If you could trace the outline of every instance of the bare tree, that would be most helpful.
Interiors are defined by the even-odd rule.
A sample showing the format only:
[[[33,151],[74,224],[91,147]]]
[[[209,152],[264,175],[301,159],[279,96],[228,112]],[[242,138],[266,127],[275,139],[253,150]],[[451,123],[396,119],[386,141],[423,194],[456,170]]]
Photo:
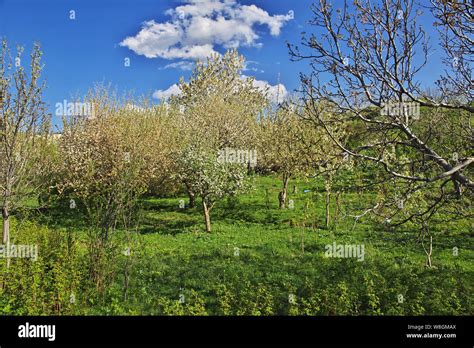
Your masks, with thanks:
[[[438,85],[443,92],[444,97],[448,100],[455,100],[461,98],[472,102],[474,94],[472,75],[472,65],[474,58],[474,3],[469,0],[431,0],[431,10],[437,21],[435,23],[439,32],[441,40],[441,45],[444,49],[446,70],[444,76],[439,80]]]
[[[421,85],[417,78],[419,72],[427,65],[431,49],[427,35],[417,21],[424,9],[411,0],[386,0],[376,3],[366,0],[357,0],[351,5],[346,1],[337,9],[326,0],[320,0],[311,7],[314,17],[310,23],[322,34],[303,35],[302,48],[289,44],[290,53],[294,60],[308,60],[313,71],[308,75],[302,75],[303,91],[314,122],[323,127],[341,151],[356,159],[368,162],[375,167],[381,168],[385,192],[383,205],[378,202],[372,212],[391,216],[398,215],[401,223],[411,220],[416,216],[426,216],[440,205],[452,203],[455,196],[459,199],[467,194],[468,204],[474,188],[472,177],[472,130],[470,120],[473,110],[472,99],[460,98],[436,100],[422,93]],[[350,144],[338,140],[334,133],[340,126],[351,126],[354,139]],[[335,112],[335,117],[330,117],[320,111],[320,101],[327,102]],[[410,199],[414,208],[409,215],[399,213],[408,205]],[[426,205],[415,206],[421,195]],[[390,187],[386,186],[387,180],[395,184]]]
[[[18,52],[15,58],[12,57],[6,40],[3,40],[0,54],[0,189],[3,224],[3,244],[8,244],[10,239],[10,217],[13,210],[18,207],[22,200],[36,193],[39,186],[34,177],[42,167],[40,163],[42,144],[46,144],[50,126],[49,117],[46,113],[44,104],[42,100],[42,93],[44,86],[40,81],[42,67],[40,62],[42,54],[39,45],[35,44],[30,57],[30,71],[28,75],[22,63],[22,56],[23,48],[18,47]]]

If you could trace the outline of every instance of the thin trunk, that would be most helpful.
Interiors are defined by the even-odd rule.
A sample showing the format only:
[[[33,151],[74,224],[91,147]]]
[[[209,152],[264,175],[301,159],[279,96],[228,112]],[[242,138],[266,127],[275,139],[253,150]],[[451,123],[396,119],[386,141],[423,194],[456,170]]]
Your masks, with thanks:
[[[334,228],[336,228],[337,223],[340,210],[340,196],[341,192],[338,192],[336,196],[336,204],[334,218]]]
[[[3,227],[3,236],[2,243],[9,249],[10,231],[9,217],[10,218],[8,203],[6,203],[2,209]],[[7,260],[7,268],[9,268],[10,264],[10,258],[8,255]]]
[[[210,233],[211,231],[210,211],[210,209],[207,204],[204,198],[203,201],[203,209],[205,221],[206,232]]]
[[[9,240],[9,230],[10,232],[9,223],[9,219],[10,215],[9,214],[9,210],[7,205],[6,205],[2,208],[3,228],[3,237],[2,242],[4,245],[8,244]]]
[[[189,208],[194,208],[195,206],[195,197],[194,193],[190,192],[188,192],[189,198]]]
[[[101,225],[102,229],[102,237],[104,242],[107,242],[108,240],[109,231],[111,227],[111,225],[114,226],[115,214],[116,214],[114,210],[116,209],[116,205],[115,207],[114,202],[115,193],[112,193],[108,200],[108,203],[107,208],[104,214]]]
[[[195,206],[195,195],[192,191],[187,183],[185,183],[186,189],[189,199],[189,208],[194,208]]]
[[[430,242],[428,250],[426,248],[424,244],[424,239],[426,235],[429,235],[429,228],[426,222],[423,222],[422,230],[423,232],[422,242],[422,246],[424,250],[427,257],[427,262],[426,266],[429,268],[433,267],[432,266],[432,256],[433,246],[432,235],[430,235]]]
[[[288,186],[290,178],[290,176],[285,174],[283,177],[283,185],[282,190],[279,194],[279,207],[280,209],[284,209],[286,205],[287,194],[288,190]]]
[[[428,267],[431,268],[432,266],[432,258],[431,260],[432,252],[432,236],[430,236],[430,240],[429,253],[427,254],[428,260],[427,259],[428,263]]]
[[[107,242],[108,238],[108,227],[104,227],[102,230],[102,240],[104,243]]]
[[[331,193],[329,189],[326,189],[326,223],[326,227],[329,227],[330,221],[330,201]]]
[[[432,236],[430,236],[430,240],[429,249],[427,250],[424,245],[423,241],[422,240],[422,245],[424,250],[427,257],[427,261],[426,266],[429,268],[433,267],[432,266],[432,257],[431,259],[432,253],[432,248],[433,250],[432,243]]]

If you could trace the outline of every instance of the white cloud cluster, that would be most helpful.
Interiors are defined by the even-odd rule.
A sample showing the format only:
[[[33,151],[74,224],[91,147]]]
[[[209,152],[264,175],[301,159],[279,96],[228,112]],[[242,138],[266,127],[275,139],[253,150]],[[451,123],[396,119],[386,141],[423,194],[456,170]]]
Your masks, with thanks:
[[[245,66],[244,64],[243,71],[245,72],[262,73],[266,72],[258,67],[257,66],[261,63],[254,61],[245,61]]]
[[[266,91],[269,99],[272,103],[280,103],[284,101],[288,96],[288,92],[286,88],[283,84],[271,85],[266,81],[258,80],[253,80],[253,86],[264,92]],[[153,97],[157,99],[165,101],[169,99],[172,95],[179,95],[181,92],[177,84],[173,84],[168,88],[164,90],[157,90],[153,93]],[[242,76],[243,79],[248,77]]]
[[[253,86],[255,87],[262,91],[267,91],[267,95],[269,99],[272,103],[281,103],[286,99],[288,95],[288,91],[284,85],[280,83],[276,85],[270,85],[267,81],[255,80],[254,79]]]
[[[179,59],[186,59],[190,60],[203,59],[215,52],[216,45],[226,48],[237,48],[241,46],[258,46],[262,44],[258,43],[259,36],[255,29],[256,24],[268,27],[271,36],[278,36],[284,24],[293,18],[292,10],[286,15],[271,15],[266,11],[254,5],[242,5],[235,0],[189,0],[184,4],[165,12],[172,18],[167,22],[159,23],[152,20],[144,22],[141,29],[136,35],[125,38],[119,45],[129,48],[137,54],[150,58]]]
[[[185,71],[192,71],[195,65],[195,63],[194,62],[186,61],[179,61],[174,63],[168,64],[162,68],[160,68],[160,70],[167,69],[179,69]]]
[[[164,90],[157,90],[153,93],[152,97],[157,99],[166,101],[168,99],[172,96],[181,94],[181,90],[180,90],[178,85],[176,84],[172,84],[168,89]]]

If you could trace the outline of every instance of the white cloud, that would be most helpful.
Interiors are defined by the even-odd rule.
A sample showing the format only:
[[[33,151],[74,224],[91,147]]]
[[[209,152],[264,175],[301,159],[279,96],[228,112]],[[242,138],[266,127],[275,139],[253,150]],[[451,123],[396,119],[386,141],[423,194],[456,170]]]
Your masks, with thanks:
[[[276,85],[270,85],[267,81],[257,80],[254,79],[253,86],[257,88],[263,92],[267,92],[267,96],[272,103],[280,103],[284,101],[288,96],[288,92],[285,86],[280,83]],[[167,100],[173,95],[177,95],[181,94],[181,91],[176,83],[165,90],[157,90],[153,93],[153,97],[157,99],[163,100]],[[243,79],[247,78],[246,76],[242,76]]]
[[[176,84],[172,84],[168,89],[164,90],[156,90],[153,94],[153,98],[159,99],[162,100],[166,100],[170,98],[172,96],[181,94],[181,90],[180,90],[178,85]]]
[[[293,15],[290,14],[286,15],[278,15],[272,16],[262,9],[254,5],[248,6],[242,6],[240,10],[237,13],[238,18],[252,27],[256,23],[266,25],[269,27],[272,36],[278,36],[282,27],[286,21],[292,19]]]
[[[272,36],[278,36],[286,22],[294,18],[291,12],[286,15],[271,15],[266,11],[254,5],[241,5],[235,0],[188,0],[186,4],[164,12],[172,18],[168,22],[158,23],[153,20],[144,22],[141,29],[136,35],[125,38],[119,45],[129,48],[137,54],[150,58],[179,59],[203,59],[215,52],[216,45],[226,48],[237,48],[241,46],[262,46],[258,41],[259,37],[255,30],[256,25],[266,26]]]
[[[177,62],[169,64],[162,68],[160,69],[179,69],[185,71],[189,71],[193,70],[195,64],[193,63],[195,62],[187,61],[180,61],[178,62]]]
[[[257,66],[261,64],[260,63],[255,61],[245,61],[244,63],[243,72],[250,72],[258,73],[262,73],[266,72],[262,69],[259,69]],[[253,66],[254,64],[255,66]]]
[[[271,85],[266,81],[258,80],[254,80],[253,82],[253,86],[264,92],[266,91],[269,99],[272,103],[281,103],[286,99],[288,95],[288,91],[284,85],[280,83],[276,85]]]
[[[144,23],[140,32],[135,37],[128,37],[119,44],[126,47],[127,47],[139,55],[143,55],[148,58],[155,58],[159,56],[165,56],[171,47],[179,43],[182,33],[181,29],[177,24],[169,23],[157,23],[153,20]]]
[[[187,5],[178,6],[174,9],[171,9],[165,12],[168,15],[183,19],[183,17],[194,16],[207,16],[222,12],[228,7],[228,5],[233,3],[236,1],[202,0],[190,0]]]

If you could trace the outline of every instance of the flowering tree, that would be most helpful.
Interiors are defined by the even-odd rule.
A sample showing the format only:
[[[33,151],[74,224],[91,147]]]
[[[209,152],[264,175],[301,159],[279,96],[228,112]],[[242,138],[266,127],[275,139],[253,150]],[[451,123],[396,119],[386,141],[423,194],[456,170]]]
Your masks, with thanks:
[[[281,209],[285,208],[287,199],[289,182],[292,176],[300,174],[307,175],[312,175],[322,166],[337,158],[340,151],[334,146],[330,139],[321,127],[313,126],[305,105],[297,105],[301,102],[294,98],[282,105],[276,110],[271,112],[260,121],[259,146],[260,160],[259,165],[270,169],[280,174],[282,178],[282,188],[278,195],[279,205]]]
[[[267,104],[266,93],[254,86],[253,78],[241,76],[244,65],[244,58],[235,50],[230,50],[223,55],[213,55],[205,62],[198,61],[188,83],[181,79],[179,84],[180,94],[171,99],[170,104],[174,110],[181,110],[177,118],[180,128],[180,141],[182,149],[192,145],[214,152],[228,148],[239,149],[250,151],[254,149],[257,139],[257,122]],[[193,206],[196,193],[192,191],[192,186],[187,177],[181,176],[190,199],[190,206]]]
[[[19,48],[17,56],[13,60],[5,39],[0,48],[0,203],[2,211],[3,225],[3,244],[9,244],[10,230],[9,224],[11,211],[19,206],[20,202],[29,196],[36,194],[43,183],[37,180],[45,167],[44,164],[47,159],[44,155],[44,150],[48,143],[48,137],[50,129],[49,115],[47,115],[41,94],[44,86],[40,81],[41,69],[41,53],[39,45],[35,44],[30,59],[30,73],[26,72],[22,62],[22,48]]]
[[[246,167],[240,164],[226,162],[218,160],[217,154],[205,150],[198,146],[189,146],[177,155],[178,173],[178,177],[187,181],[190,188],[196,195],[202,199],[203,211],[206,231],[211,233],[211,226],[210,213],[216,202],[223,198],[235,195],[246,190],[248,186],[246,171]]]
[[[126,103],[119,103],[115,98],[108,95],[106,91],[100,90],[89,100],[94,106],[94,116],[88,118],[72,116],[64,120],[64,131],[59,143],[61,156],[63,160],[58,187],[59,191],[73,201],[72,208],[80,203],[84,205],[93,226],[101,229],[101,240],[106,241],[110,230],[132,212],[139,196],[145,191],[150,180],[159,168],[154,151],[158,146],[154,125],[155,119],[152,115],[137,108],[133,109],[125,107]]]

